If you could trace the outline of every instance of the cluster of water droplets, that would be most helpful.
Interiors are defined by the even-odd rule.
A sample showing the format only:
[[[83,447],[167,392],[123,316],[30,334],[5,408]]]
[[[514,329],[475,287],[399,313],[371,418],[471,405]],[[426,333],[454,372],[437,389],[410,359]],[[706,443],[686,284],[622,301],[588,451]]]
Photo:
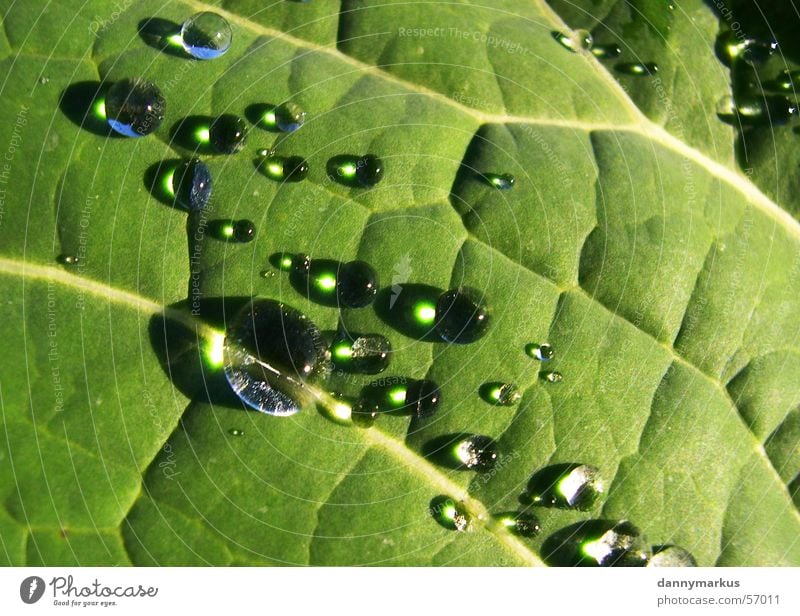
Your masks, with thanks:
[[[568,32],[554,31],[551,34],[554,40],[567,50],[576,53],[590,54],[601,60],[618,60],[623,54],[623,49],[615,42],[597,43],[592,33],[584,29],[576,29]],[[660,69],[655,62],[642,60],[638,59],[618,61],[613,66],[615,71],[625,75],[646,77],[655,75]]]

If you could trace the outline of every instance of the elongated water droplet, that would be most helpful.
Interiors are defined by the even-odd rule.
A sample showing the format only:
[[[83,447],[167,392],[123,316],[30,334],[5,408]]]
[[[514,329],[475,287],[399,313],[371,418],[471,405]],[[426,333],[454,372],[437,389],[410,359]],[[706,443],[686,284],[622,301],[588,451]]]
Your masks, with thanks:
[[[282,132],[293,132],[302,127],[305,122],[307,114],[299,105],[293,102],[288,102],[277,106],[274,111],[276,125]]]
[[[248,131],[248,127],[245,120],[235,115],[230,114],[226,114],[218,117],[214,120],[209,128],[209,139],[211,144],[215,151],[225,154],[232,154],[241,150],[245,144]]]
[[[528,496],[533,504],[554,507],[585,510],[590,508],[605,489],[598,469],[589,465],[575,463],[551,465],[539,471],[531,477],[528,486]]]
[[[330,368],[327,347],[320,331],[307,317],[296,310],[273,300],[257,299],[246,305],[231,323],[226,333],[224,348],[224,367],[225,375],[234,392],[250,407],[268,414],[286,416],[297,412],[313,398],[307,384],[327,374]]]
[[[778,50],[778,41],[762,39],[745,35],[740,31],[729,30],[721,34],[716,40],[716,49],[718,57],[728,66],[739,60],[755,65],[763,63]]]
[[[119,80],[110,88],[106,96],[104,106],[107,121],[113,130],[128,137],[140,137],[148,135],[156,130],[160,125],[166,113],[166,101],[158,87],[154,84],[141,78]]]
[[[539,534],[541,527],[539,520],[536,516],[528,512],[511,512],[513,513],[501,514],[496,517],[502,526],[514,534],[523,537],[533,537]]]
[[[77,265],[80,260],[78,256],[73,254],[61,254],[56,260],[63,265],[70,266]]]
[[[258,154],[265,154],[259,162],[259,166],[269,178],[278,181],[298,182],[303,180],[308,176],[309,168],[308,162],[300,156],[281,157],[273,154],[265,150]]]
[[[545,362],[551,360],[554,356],[554,351],[551,345],[547,343],[533,343],[526,345],[526,353],[533,358]]]
[[[566,34],[559,31],[553,31],[551,34],[554,39],[566,49],[573,52],[578,52],[590,50],[593,44],[593,38],[590,32],[582,29],[578,29]]]
[[[457,459],[465,468],[473,470],[482,471],[489,470],[494,467],[498,459],[498,452],[494,441],[490,437],[481,435],[475,435],[467,438],[455,445],[454,452]]]
[[[591,50],[596,57],[600,59],[614,59],[620,56],[622,52],[620,46],[615,43],[608,44],[594,44]]]
[[[382,160],[378,157],[371,154],[367,154],[359,159],[356,164],[355,174],[355,178],[359,185],[363,187],[368,188],[375,186],[383,178],[384,172],[384,165]]]
[[[558,566],[622,566],[637,567],[646,566],[650,557],[650,550],[637,527],[627,521],[589,520],[566,527],[547,539],[543,545],[541,552],[548,564]]]
[[[340,337],[331,346],[331,355],[334,367],[349,372],[354,372],[368,374],[376,374],[385,370],[388,366],[390,361],[391,345],[387,338],[378,334],[351,334]]]
[[[431,515],[440,525],[449,530],[463,532],[469,529],[470,523],[470,519],[469,515],[463,506],[450,497],[444,496],[438,496],[431,501],[430,506],[430,511]]]
[[[496,174],[498,173],[484,173],[482,176],[488,184],[500,190],[507,190],[512,188],[515,183],[515,178],[512,174],[506,173]]]
[[[244,435],[244,431],[240,429],[236,428],[232,428],[228,430],[228,431],[231,436],[242,436]]]
[[[437,410],[441,402],[442,397],[441,392],[438,386],[435,382],[428,380],[416,380],[411,382],[407,385],[403,401],[403,409],[410,411],[413,416],[420,418],[427,418],[432,416]],[[395,395],[399,396],[399,392],[395,392]]]
[[[563,380],[563,376],[560,372],[556,371],[546,371],[541,373],[541,378],[545,381],[551,383],[558,383]]]
[[[364,261],[351,261],[340,265],[336,279],[336,288],[338,300],[341,306],[349,308],[359,308],[367,306],[372,303],[378,290],[378,276],[374,268]]]
[[[512,383],[490,382],[481,386],[480,391],[480,396],[487,402],[499,406],[512,406],[517,404],[522,396],[517,386]]]
[[[246,218],[241,220],[216,220],[209,223],[208,227],[210,235],[220,240],[230,242],[246,243],[251,241],[255,238],[256,230],[254,223]]]
[[[658,72],[658,65],[652,62],[625,62],[623,63],[619,63],[614,66],[614,69],[619,72],[627,75],[648,77],[653,75]]]
[[[198,59],[207,60],[220,57],[230,49],[233,37],[231,27],[225,18],[213,12],[202,12],[189,17],[182,25],[180,35],[181,43],[188,54]]]
[[[212,179],[210,171],[206,165],[198,159],[181,162],[175,170],[172,177],[172,188],[179,203],[191,211],[198,211],[203,209],[209,201],[212,191]]]
[[[665,546],[657,546],[653,551],[653,555],[648,563],[648,567],[696,567],[697,563],[693,555],[683,548],[673,545],[667,545]]]
[[[786,123],[798,114],[798,106],[783,95],[751,95],[734,98],[730,96],[723,97],[719,102],[717,108],[718,117],[727,123],[736,125],[740,124],[750,126],[762,126],[767,125],[778,126]]]
[[[436,331],[443,340],[453,343],[464,344],[473,342],[483,337],[487,332],[490,320],[489,311],[484,301],[483,294],[476,290],[468,287],[461,287],[447,291],[440,296],[436,305]]]

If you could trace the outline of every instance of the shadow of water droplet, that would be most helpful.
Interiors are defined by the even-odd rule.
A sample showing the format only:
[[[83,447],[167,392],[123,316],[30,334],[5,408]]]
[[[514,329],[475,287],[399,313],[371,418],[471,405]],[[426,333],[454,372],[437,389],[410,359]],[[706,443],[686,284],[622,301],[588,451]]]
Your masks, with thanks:
[[[63,90],[59,103],[59,107],[66,117],[80,128],[97,135],[114,139],[126,139],[128,138],[112,130],[106,119],[105,112],[105,96],[111,84],[102,83],[98,81],[86,81],[72,84]]]
[[[143,42],[149,46],[161,52],[171,56],[187,59],[192,58],[184,49],[180,39],[181,25],[167,19],[156,17],[150,17],[141,20],[138,25],[138,33]]]
[[[442,342],[441,337],[435,332],[435,309],[437,301],[444,290],[429,285],[411,284],[395,285],[382,289],[377,293],[374,305],[376,313],[385,323],[404,335],[417,340],[427,342]]]
[[[209,138],[209,131],[211,124],[214,119],[210,116],[200,115],[188,116],[176,122],[170,129],[170,135],[171,143],[194,154],[212,155],[216,153],[211,145]]]

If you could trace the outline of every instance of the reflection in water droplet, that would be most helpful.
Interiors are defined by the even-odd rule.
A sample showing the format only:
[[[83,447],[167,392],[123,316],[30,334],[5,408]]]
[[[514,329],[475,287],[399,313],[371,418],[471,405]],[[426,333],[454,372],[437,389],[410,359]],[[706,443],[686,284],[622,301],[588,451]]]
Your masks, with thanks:
[[[212,179],[210,171],[206,165],[198,159],[181,162],[175,170],[171,179],[172,189],[178,202],[191,211],[198,211],[203,209],[209,201],[212,191]]]
[[[651,76],[658,72],[658,65],[652,62],[625,62],[623,63],[619,63],[614,66],[614,69],[619,72],[627,75],[638,76]]]
[[[440,296],[436,305],[436,330],[440,337],[447,342],[462,344],[471,343],[481,338],[486,334],[490,321],[488,309],[484,302],[484,295],[477,290],[467,287],[461,287],[447,291]]]
[[[454,451],[456,459],[467,469],[482,471],[489,470],[495,466],[498,458],[498,452],[495,443],[490,437],[481,435],[474,435],[463,440],[455,445]]]
[[[225,375],[234,392],[250,407],[268,414],[286,416],[296,413],[313,398],[306,384],[326,375],[330,368],[328,352],[322,334],[308,318],[296,310],[273,300],[257,299],[247,304],[233,320],[226,333],[224,349],[224,367]]]
[[[220,57],[230,49],[232,41],[232,30],[226,19],[214,12],[201,12],[190,17],[182,25],[180,35],[181,43],[188,54],[198,59],[207,60]]]
[[[500,190],[507,190],[512,188],[515,183],[515,178],[512,174],[506,173],[499,174],[495,173],[484,173],[482,176],[488,184]]]
[[[284,132],[293,132],[302,127],[305,122],[307,114],[298,104],[292,102],[288,102],[277,106],[274,110],[275,123],[280,130]]]
[[[248,130],[248,126],[244,119],[231,114],[227,114],[216,117],[209,128],[208,136],[211,144],[215,151],[225,154],[232,154],[241,150],[245,145]]]
[[[331,356],[335,368],[350,372],[369,374],[376,374],[385,370],[388,366],[390,361],[391,345],[387,338],[378,334],[352,334],[341,337],[331,345]]]
[[[469,515],[463,507],[452,498],[444,496],[438,496],[431,501],[430,506],[430,511],[431,515],[440,525],[449,530],[463,532],[469,529],[470,523]]]
[[[551,345],[547,343],[542,343],[540,344],[534,343],[526,345],[525,351],[532,358],[545,362],[551,360],[554,356],[554,351]]]
[[[591,49],[593,44],[593,39],[591,33],[586,30],[578,29],[567,34],[557,31],[551,32],[552,37],[567,50],[574,52],[586,51]]]
[[[104,109],[108,124],[116,132],[129,137],[142,137],[154,132],[160,125],[166,113],[166,102],[160,90],[155,84],[140,78],[119,80],[109,89],[104,102]]]
[[[598,468],[589,465],[573,463],[552,465],[536,472],[531,478],[528,485],[527,494],[533,504],[554,507],[585,510],[590,508],[605,489]]]
[[[503,526],[511,532],[522,537],[533,537],[539,534],[541,528],[540,523],[537,517],[531,513],[525,512],[516,512],[514,513],[502,514],[496,517]]]
[[[563,380],[563,376],[560,372],[556,371],[547,371],[540,374],[541,378],[547,382],[554,383],[558,383]]]
[[[693,555],[683,548],[673,545],[667,545],[654,548],[654,553],[648,564],[649,567],[696,567],[697,563]]]
[[[627,521],[587,520],[564,528],[547,539],[542,546],[541,552],[548,565],[555,566],[598,566],[607,567],[614,566],[639,567],[647,565],[650,555],[650,550],[637,527]]]
[[[595,44],[590,51],[599,59],[614,59],[620,56],[622,52],[620,46],[615,43],[608,44]]]

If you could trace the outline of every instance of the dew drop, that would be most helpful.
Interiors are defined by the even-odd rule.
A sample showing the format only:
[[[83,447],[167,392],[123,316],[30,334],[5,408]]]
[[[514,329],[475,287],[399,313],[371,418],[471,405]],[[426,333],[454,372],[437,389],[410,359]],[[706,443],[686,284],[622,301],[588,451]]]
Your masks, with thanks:
[[[545,362],[551,360],[554,356],[554,351],[551,345],[547,343],[543,343],[539,344],[535,343],[527,344],[525,349],[527,354],[534,359]]]
[[[56,260],[63,265],[71,266],[78,264],[80,260],[77,255],[69,254],[61,254]]]
[[[385,370],[388,366],[390,361],[391,345],[387,338],[378,334],[356,334],[338,338],[331,346],[331,355],[334,367],[349,372],[369,374],[376,374]]]
[[[307,114],[298,104],[292,102],[288,102],[277,106],[274,110],[275,122],[278,128],[284,132],[293,132],[302,127],[305,122]]]
[[[428,380],[414,380],[407,385],[403,399],[404,404],[402,408],[410,411],[412,415],[418,418],[427,418],[433,416],[441,403],[442,395],[438,386],[435,382]],[[394,395],[400,395],[396,391]]]
[[[212,191],[212,179],[210,171],[206,165],[198,159],[191,159],[178,165],[172,176],[172,188],[179,203],[191,211],[198,211],[203,209],[209,201]]]
[[[242,243],[246,243],[251,241],[254,239],[256,230],[254,223],[247,219],[237,220],[233,225],[233,234],[232,236],[235,241]]]
[[[560,372],[556,371],[547,371],[541,373],[541,378],[547,382],[554,383],[558,383],[563,380],[563,376]]]
[[[312,400],[307,384],[326,375],[330,368],[327,347],[320,331],[307,317],[296,310],[274,300],[256,299],[247,304],[233,320],[227,331],[224,346],[224,373],[231,387],[243,402],[254,409],[271,415],[286,416],[294,414]]]
[[[716,43],[717,54],[723,62],[729,66],[739,59],[752,65],[757,65],[766,62],[778,49],[778,41],[761,39],[754,37],[741,35],[732,29],[718,36]]]
[[[665,546],[658,546],[653,550],[653,554],[647,566],[652,567],[696,567],[697,563],[693,555],[683,548],[673,545],[667,545]]]
[[[528,485],[527,494],[533,504],[557,508],[585,510],[590,508],[604,490],[604,486],[597,468],[584,464],[569,463],[550,466],[536,472],[531,478]]]
[[[340,265],[336,279],[336,286],[337,298],[340,305],[347,308],[359,308],[367,306],[373,302],[378,290],[378,276],[374,268],[366,262],[355,260]]]
[[[372,154],[368,154],[359,158],[356,164],[355,174],[355,178],[359,185],[363,187],[368,188],[375,186],[383,178],[384,172],[384,165],[382,160],[378,157]]]
[[[49,83],[50,79],[49,78],[45,76],[41,76],[39,80],[39,84],[41,85],[45,85]]]
[[[489,470],[495,466],[498,458],[498,452],[494,441],[490,437],[481,435],[475,435],[467,438],[456,444],[454,452],[457,459],[465,468],[480,471],[484,471]]]
[[[573,52],[587,51],[591,49],[593,44],[593,37],[589,31],[581,29],[572,31],[568,34],[558,31],[553,31],[551,34],[554,39],[566,49]]]
[[[245,144],[248,130],[248,126],[244,119],[232,114],[227,114],[216,117],[209,128],[209,139],[211,144],[215,151],[225,154],[232,154],[241,150]]]
[[[541,526],[538,518],[531,513],[525,512],[515,512],[513,513],[503,514],[496,516],[499,522],[508,530],[516,535],[527,538],[534,537],[539,534],[541,530]]]
[[[548,564],[558,566],[595,566],[608,567],[612,566],[639,567],[647,565],[650,555],[650,551],[638,528],[627,521],[589,520],[566,527],[546,540],[542,547],[542,553]]]
[[[106,96],[104,105],[107,122],[115,132],[130,137],[140,137],[148,135],[156,130],[163,120],[166,112],[166,102],[160,90],[155,84],[140,78],[134,78],[117,81],[109,90]]]
[[[658,65],[652,62],[622,62],[624,63],[619,63],[614,66],[615,70],[623,74],[634,76],[651,76],[658,72]]]
[[[513,406],[517,404],[522,396],[517,386],[512,383],[491,382],[482,385],[479,392],[481,396],[486,402],[499,406]]]
[[[770,91],[785,92],[794,92],[800,88],[800,70],[785,70],[774,79],[764,83],[764,87]]]
[[[615,43],[608,44],[595,44],[590,51],[599,59],[614,59],[620,56],[622,52],[620,46]]]
[[[470,519],[469,515],[462,505],[451,498],[446,496],[438,496],[431,501],[430,506],[430,511],[431,515],[440,525],[449,530],[463,532],[468,530],[470,525]]]
[[[239,437],[244,435],[244,431],[240,429],[236,428],[232,428],[228,430],[228,431],[230,435]]]
[[[205,60],[214,59],[220,57],[230,49],[233,37],[231,27],[225,18],[213,12],[201,12],[190,17],[183,23],[180,33],[181,43],[188,54],[198,59]]]
[[[493,173],[486,173],[481,175],[488,184],[500,190],[507,190],[512,188],[515,183],[515,178],[513,175],[506,173],[499,174]]]
[[[297,182],[304,180],[308,175],[309,169],[309,164],[305,159],[299,156],[293,156],[285,157],[277,156],[265,149],[258,153],[261,157],[259,164],[265,175],[271,179],[278,181]]]
[[[724,96],[717,104],[717,115],[724,122],[736,125],[740,124],[749,126],[768,125],[776,126],[786,123],[798,114],[798,106],[783,95],[763,95],[740,96],[735,99],[730,96]]]
[[[461,344],[471,343],[483,337],[487,331],[490,319],[488,309],[485,304],[482,294],[476,290],[468,287],[462,287],[446,291],[438,298],[435,315],[436,323],[435,328],[440,337],[447,342]]]

